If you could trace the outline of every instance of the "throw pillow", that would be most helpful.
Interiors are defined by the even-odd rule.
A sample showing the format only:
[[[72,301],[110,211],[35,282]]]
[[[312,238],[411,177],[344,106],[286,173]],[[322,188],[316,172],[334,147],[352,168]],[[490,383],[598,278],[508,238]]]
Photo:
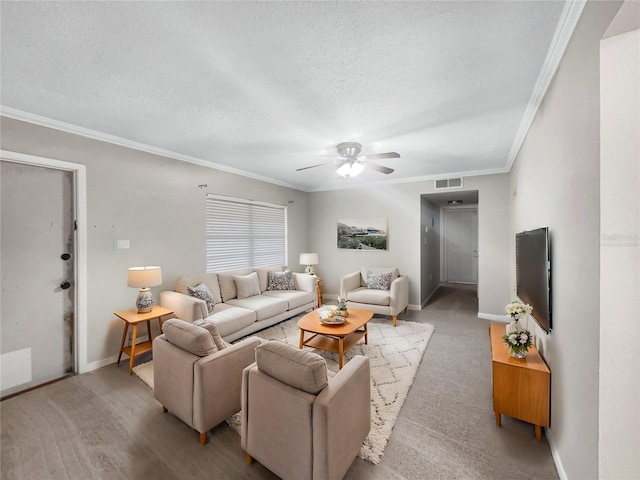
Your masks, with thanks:
[[[196,287],[186,287],[189,295],[200,299],[205,301],[207,305],[208,312],[212,314],[215,304],[215,300],[213,294],[207,285],[203,283],[199,283]]]
[[[169,342],[186,351],[195,355],[202,357],[215,353],[218,350],[211,335],[206,329],[178,319],[169,319],[163,323],[163,333]]]
[[[384,290],[389,290],[391,281],[392,273],[376,273],[368,272],[367,277],[367,288],[371,289]]]
[[[236,286],[237,294],[237,298],[239,299],[251,297],[256,295],[260,295],[260,290],[258,276],[256,272],[246,275],[235,275],[233,276]]]
[[[268,272],[268,285],[267,290],[271,291],[276,290],[295,290],[295,286],[291,270],[286,270],[283,272]]]
[[[225,349],[228,345],[222,338],[219,332],[218,327],[215,323],[201,319],[200,319],[193,322],[194,325],[201,327],[207,330],[211,335],[216,346],[219,351]]]

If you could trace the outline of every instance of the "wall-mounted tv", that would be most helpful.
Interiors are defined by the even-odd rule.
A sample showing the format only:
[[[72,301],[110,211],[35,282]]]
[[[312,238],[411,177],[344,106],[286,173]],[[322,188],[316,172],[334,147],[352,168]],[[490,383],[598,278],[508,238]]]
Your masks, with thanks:
[[[548,227],[516,233],[516,293],[519,298],[533,307],[532,315],[540,327],[548,334],[552,327],[551,253]]]

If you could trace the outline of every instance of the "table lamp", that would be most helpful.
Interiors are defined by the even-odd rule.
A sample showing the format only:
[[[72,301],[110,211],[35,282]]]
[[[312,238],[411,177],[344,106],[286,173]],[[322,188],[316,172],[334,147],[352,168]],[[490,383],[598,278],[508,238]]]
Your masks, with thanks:
[[[301,265],[307,265],[306,270],[305,268],[305,273],[315,275],[315,272],[313,266],[318,264],[318,253],[301,253],[300,256],[300,261],[299,259]]]
[[[140,288],[136,303],[138,313],[143,313],[150,312],[155,302],[149,287],[157,286],[162,284],[161,268],[158,266],[147,266],[143,267],[133,267],[128,269],[128,286],[133,287]]]

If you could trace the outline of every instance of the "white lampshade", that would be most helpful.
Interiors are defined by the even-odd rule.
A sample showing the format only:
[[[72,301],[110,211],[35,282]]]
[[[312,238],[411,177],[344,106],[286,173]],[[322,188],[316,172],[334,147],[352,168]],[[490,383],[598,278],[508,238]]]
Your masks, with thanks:
[[[127,283],[129,287],[133,287],[140,288],[157,286],[162,284],[161,268],[158,266],[147,266],[143,267],[133,267],[128,269],[128,279]]]
[[[162,284],[161,268],[158,266],[148,266],[144,267],[133,267],[128,269],[128,278],[127,283],[129,287],[133,287],[140,288],[136,301],[136,305],[138,313],[146,313],[151,311],[155,303],[154,299],[149,287],[157,286]]]
[[[364,169],[364,166],[359,162],[354,162],[352,163],[346,163],[341,166],[337,171],[338,174],[345,178],[355,177],[361,173]]]
[[[300,265],[307,265],[305,272],[308,274],[316,274],[312,265],[318,265],[318,253],[300,253]]]
[[[318,253],[301,253],[300,256],[300,264],[303,265],[317,265],[318,263]]]

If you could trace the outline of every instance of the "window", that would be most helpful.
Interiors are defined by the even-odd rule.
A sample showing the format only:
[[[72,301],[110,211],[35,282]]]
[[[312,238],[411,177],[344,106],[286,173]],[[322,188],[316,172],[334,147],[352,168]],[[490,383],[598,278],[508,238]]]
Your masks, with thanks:
[[[279,265],[287,265],[286,216],[287,210],[285,206],[236,198],[208,194],[206,198],[206,264],[207,272],[228,270],[245,267]]]

